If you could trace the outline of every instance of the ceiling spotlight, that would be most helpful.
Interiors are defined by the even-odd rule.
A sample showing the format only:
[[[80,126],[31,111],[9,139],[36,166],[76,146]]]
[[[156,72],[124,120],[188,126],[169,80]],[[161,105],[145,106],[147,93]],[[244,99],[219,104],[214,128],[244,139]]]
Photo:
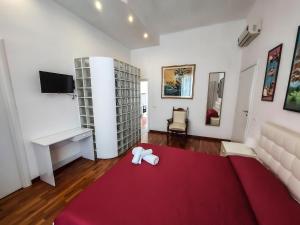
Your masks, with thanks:
[[[102,11],[102,7],[103,9],[101,2],[99,1],[95,1],[95,6],[97,10]]]
[[[146,39],[148,38],[148,33],[144,33],[143,37]]]
[[[133,23],[134,19],[135,18],[131,15],[128,16],[128,21],[131,23]]]

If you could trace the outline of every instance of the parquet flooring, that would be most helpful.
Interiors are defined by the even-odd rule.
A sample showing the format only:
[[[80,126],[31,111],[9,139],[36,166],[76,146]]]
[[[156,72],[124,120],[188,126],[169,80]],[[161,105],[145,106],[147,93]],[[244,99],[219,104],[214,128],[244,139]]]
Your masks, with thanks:
[[[39,180],[35,181],[32,186],[18,191],[0,200],[0,225],[26,225],[30,224],[39,225],[41,224],[50,225],[59,212],[75,197],[91,183],[100,177],[116,163],[120,160],[122,156],[114,159],[90,161],[81,158],[56,171],[55,170],[56,187],[53,187]],[[167,142],[167,135],[159,133],[150,133],[142,136],[142,142],[160,145],[167,145],[200,152],[205,152],[211,154],[219,154],[220,142],[211,140],[195,138],[185,138],[178,136],[173,136]]]

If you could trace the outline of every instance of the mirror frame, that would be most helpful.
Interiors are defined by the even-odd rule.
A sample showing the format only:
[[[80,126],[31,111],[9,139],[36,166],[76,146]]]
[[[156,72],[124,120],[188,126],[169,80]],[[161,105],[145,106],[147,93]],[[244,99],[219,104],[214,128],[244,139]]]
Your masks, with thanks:
[[[206,126],[210,126],[210,127],[220,127],[221,126],[221,115],[222,115],[223,101],[224,100],[224,97],[222,97],[222,102],[221,102],[219,117],[220,118],[218,126],[214,126],[214,125],[208,124],[206,123],[207,111],[208,110],[208,107],[209,82],[210,82],[210,76],[211,76],[211,74],[223,74],[224,75],[224,87],[225,87],[225,78],[226,78],[226,72],[211,72],[209,73],[209,77],[208,77],[207,101],[206,102],[205,124]],[[225,88],[223,88],[223,93],[222,93],[222,96],[224,96],[224,90]]]

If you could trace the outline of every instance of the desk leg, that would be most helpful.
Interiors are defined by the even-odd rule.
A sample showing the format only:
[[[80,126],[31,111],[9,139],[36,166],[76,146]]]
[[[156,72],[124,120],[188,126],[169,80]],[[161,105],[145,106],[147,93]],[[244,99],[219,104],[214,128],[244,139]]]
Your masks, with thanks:
[[[87,159],[94,160],[95,160],[94,148],[93,147],[93,138],[94,137],[90,136],[84,139],[80,140],[80,145],[81,153],[82,157]]]
[[[49,184],[53,186],[55,186],[55,182],[54,178],[53,169],[49,146],[47,146],[35,145],[35,150],[37,158],[37,161],[39,169],[40,179]]]

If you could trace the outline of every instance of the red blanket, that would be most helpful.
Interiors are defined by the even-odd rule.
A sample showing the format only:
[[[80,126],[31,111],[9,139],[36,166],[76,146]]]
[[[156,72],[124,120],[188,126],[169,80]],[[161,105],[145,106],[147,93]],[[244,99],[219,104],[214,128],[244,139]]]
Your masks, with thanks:
[[[152,148],[154,153],[160,157],[160,163],[156,166],[152,166],[145,162],[140,165],[135,165],[131,163],[132,156],[131,151],[116,165],[108,172],[85,190],[67,206],[55,221],[55,225],[86,225],[90,224],[109,225],[252,225],[257,224],[255,217],[239,180],[228,158],[213,156],[174,148],[142,144],[146,148]]]
[[[258,221],[260,225],[300,225],[300,206],[289,194],[288,190],[279,179],[257,161],[249,159],[249,158],[232,156],[230,159],[240,179],[246,194]]]

